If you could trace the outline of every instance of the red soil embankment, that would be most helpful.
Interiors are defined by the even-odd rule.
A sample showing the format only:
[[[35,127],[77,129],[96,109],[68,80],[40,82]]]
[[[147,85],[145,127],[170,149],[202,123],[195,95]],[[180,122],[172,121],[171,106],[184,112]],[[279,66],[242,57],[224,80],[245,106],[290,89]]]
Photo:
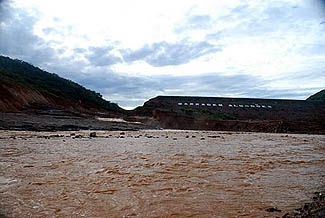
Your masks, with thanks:
[[[26,86],[15,84],[8,82],[2,82],[0,85],[0,112],[20,112],[26,110],[41,110],[56,109],[73,111],[87,113],[96,113],[101,111],[106,112],[97,107],[96,106],[78,102],[74,102],[73,99],[66,99],[50,94],[33,89]]]
[[[147,115],[148,111],[143,115],[149,119],[142,121],[138,120],[149,125],[155,124],[157,128],[158,127],[166,129],[200,130],[223,131],[233,131],[256,132],[288,133],[302,133],[325,134],[324,128],[316,123],[308,120],[287,120],[283,119],[261,120],[253,120],[249,119],[243,120],[223,120],[219,119],[199,118],[191,116],[182,115],[178,113],[156,109],[152,109],[152,116]]]
[[[19,111],[34,104],[47,105],[52,105],[56,103],[51,99],[39,92],[20,85],[14,85],[6,83],[2,83],[1,85],[0,83],[0,112],[14,112]]]

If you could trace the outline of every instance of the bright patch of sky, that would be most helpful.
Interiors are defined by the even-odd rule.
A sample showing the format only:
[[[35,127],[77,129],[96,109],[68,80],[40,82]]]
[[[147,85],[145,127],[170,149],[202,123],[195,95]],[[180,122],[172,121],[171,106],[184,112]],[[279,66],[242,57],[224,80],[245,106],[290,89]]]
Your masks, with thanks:
[[[51,72],[78,82],[85,86],[103,94],[106,99],[120,104],[125,107],[134,107],[157,95],[184,95],[271,98],[286,98],[303,99],[325,87],[325,3],[321,0],[227,0],[223,1],[207,0],[166,0],[162,1],[142,0],[121,0],[117,1],[95,0],[90,1],[64,0],[47,1],[41,0],[0,0],[0,54],[24,60]]]

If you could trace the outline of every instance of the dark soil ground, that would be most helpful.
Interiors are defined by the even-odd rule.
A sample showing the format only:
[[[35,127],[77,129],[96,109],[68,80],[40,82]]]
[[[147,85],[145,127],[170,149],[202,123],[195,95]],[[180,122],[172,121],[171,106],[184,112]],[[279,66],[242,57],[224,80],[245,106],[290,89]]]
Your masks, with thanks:
[[[325,193],[324,191],[322,192],[315,192],[314,195],[312,202],[308,203],[305,203],[302,207],[298,208],[293,211],[282,216],[282,218],[324,218],[325,216]]]
[[[139,107],[132,112],[137,116],[145,116],[152,117],[158,121],[160,126],[165,129],[176,129],[226,131],[263,132],[276,133],[316,134],[325,134],[325,103],[316,101],[292,100],[268,99],[236,98],[198,97],[170,96],[159,96],[146,102],[143,107]]]
[[[12,130],[35,131],[67,131],[74,130],[72,131],[81,130],[137,130],[146,128],[146,126],[138,123],[126,122],[111,122],[103,121],[96,119],[94,115],[90,115],[82,114],[66,111],[60,111],[42,111],[30,113],[0,113],[0,130]]]

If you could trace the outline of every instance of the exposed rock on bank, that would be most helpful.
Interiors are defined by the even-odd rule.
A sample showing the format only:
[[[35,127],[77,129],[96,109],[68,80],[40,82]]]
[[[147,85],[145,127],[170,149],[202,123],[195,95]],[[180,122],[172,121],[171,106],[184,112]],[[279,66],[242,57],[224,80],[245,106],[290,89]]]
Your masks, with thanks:
[[[315,192],[314,194],[313,201],[310,203],[306,203],[301,207],[294,210],[293,212],[287,213],[281,217],[284,218],[324,218],[325,216],[325,193],[324,191],[322,192]]]

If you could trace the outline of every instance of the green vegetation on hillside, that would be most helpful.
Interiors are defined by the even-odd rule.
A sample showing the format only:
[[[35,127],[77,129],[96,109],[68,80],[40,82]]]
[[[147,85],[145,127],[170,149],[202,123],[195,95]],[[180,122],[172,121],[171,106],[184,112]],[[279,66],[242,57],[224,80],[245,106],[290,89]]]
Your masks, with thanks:
[[[72,81],[62,78],[55,74],[46,72],[23,61],[19,60],[14,60],[4,56],[0,56],[0,81],[1,83],[5,82],[11,84],[16,84],[21,85],[40,92],[47,95],[70,101],[76,103],[80,102],[84,104],[91,105],[103,109],[113,111],[120,111],[122,110],[117,104],[104,100],[100,94],[85,88],[78,84]]]
[[[236,117],[232,115],[222,112],[212,112],[206,109],[202,109],[204,110],[201,110],[201,114],[202,116],[210,119],[223,120],[236,120]]]
[[[306,99],[308,101],[320,101],[325,102],[325,89],[322,90],[311,96]]]
[[[198,111],[197,110],[193,110],[190,108],[183,108],[180,110],[182,114],[184,114],[187,116],[195,117],[195,118],[221,120],[236,120],[236,117],[232,115],[219,111],[217,111],[213,112],[207,109],[203,109]]]

